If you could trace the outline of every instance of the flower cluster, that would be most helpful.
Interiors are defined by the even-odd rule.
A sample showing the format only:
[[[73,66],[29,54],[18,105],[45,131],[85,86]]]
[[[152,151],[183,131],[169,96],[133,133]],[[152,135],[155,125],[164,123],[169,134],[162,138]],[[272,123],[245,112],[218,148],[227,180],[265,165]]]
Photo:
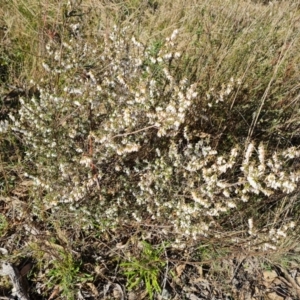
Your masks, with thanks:
[[[21,107],[11,126],[15,133],[20,135],[26,147],[26,157],[35,167],[28,176],[34,181],[36,198],[42,197],[37,208],[61,213],[67,209],[68,214],[80,219],[82,228],[88,229],[100,224],[115,225],[124,222],[151,220],[156,223],[168,222],[174,227],[174,232],[188,236],[207,235],[209,231],[216,226],[218,217],[225,213],[237,210],[239,205],[256,197],[270,197],[274,192],[291,193],[297,188],[300,172],[289,167],[295,158],[299,158],[300,151],[294,147],[268,154],[264,142],[256,146],[254,142],[247,144],[244,152],[239,144],[221,155],[213,146],[210,134],[203,132],[201,128],[194,134],[197,121],[202,118],[200,113],[212,98],[216,104],[225,100],[241,82],[233,78],[216,92],[212,89],[205,95],[200,96],[200,83],[178,75],[175,70],[181,63],[182,54],[177,48],[176,40],[180,32],[176,29],[166,40],[145,45],[130,33],[131,28],[115,28],[106,36],[95,36],[89,40],[76,26],[76,35],[71,36],[70,41],[59,44],[51,41],[47,46],[48,57],[43,64],[45,74],[41,81],[36,84],[40,94],[39,98],[21,99]],[[0,126],[5,129],[7,123]],[[249,235],[254,231],[250,227]]]
[[[241,80],[240,78],[234,79],[236,78],[231,77],[228,83],[226,84],[223,83],[219,89],[212,88],[206,93],[206,97],[208,102],[208,106],[212,108],[213,103],[216,103],[223,102],[228,99],[235,89],[237,89],[241,84]]]

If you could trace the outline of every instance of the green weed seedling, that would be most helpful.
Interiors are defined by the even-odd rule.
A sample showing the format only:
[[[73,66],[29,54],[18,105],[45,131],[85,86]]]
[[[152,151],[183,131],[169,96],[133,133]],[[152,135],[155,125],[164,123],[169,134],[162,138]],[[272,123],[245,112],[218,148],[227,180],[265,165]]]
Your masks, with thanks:
[[[57,259],[52,262],[52,265],[47,275],[49,277],[51,284],[59,284],[63,296],[67,299],[74,299],[74,286],[79,279],[81,277],[79,273],[80,265],[79,263],[74,261],[71,254],[67,253],[64,251],[60,251],[60,259]]]
[[[126,275],[128,283],[127,284],[128,289],[131,290],[136,287],[143,283],[150,298],[153,299],[154,292],[162,292],[158,282],[161,269],[166,263],[162,260],[161,260],[160,256],[164,248],[164,244],[158,249],[154,249],[148,242],[142,241],[143,249],[140,258],[133,258],[129,261],[121,263],[121,267],[124,269],[123,274]]]
[[[8,227],[8,223],[7,220],[4,215],[0,214],[0,237],[2,237],[5,233]]]

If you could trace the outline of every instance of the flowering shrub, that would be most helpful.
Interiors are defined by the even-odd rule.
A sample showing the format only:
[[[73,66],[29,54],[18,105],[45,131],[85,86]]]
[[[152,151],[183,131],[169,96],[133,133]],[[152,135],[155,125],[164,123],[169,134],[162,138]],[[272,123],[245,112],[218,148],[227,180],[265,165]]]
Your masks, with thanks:
[[[266,143],[250,142],[244,145],[236,145],[226,153],[219,154],[218,149],[212,142],[212,136],[199,124],[221,103],[225,103],[233,91],[241,85],[241,79],[235,78],[203,93],[199,82],[183,77],[177,71],[185,58],[176,44],[180,30],[174,30],[168,39],[143,45],[131,32],[132,28],[116,28],[106,36],[87,39],[78,24],[70,26],[71,39],[67,42],[50,41],[47,45],[47,57],[43,64],[45,74],[36,84],[40,93],[39,97],[21,99],[21,107],[17,116],[11,115],[11,129],[20,136],[26,148],[26,160],[35,167],[26,175],[33,180],[35,200],[32,211],[49,211],[60,218],[67,214],[66,227],[76,218],[79,227],[86,230],[96,227],[102,229],[133,221],[139,223],[148,222],[173,225],[175,234],[189,236],[206,235],[213,229],[218,228],[218,217],[235,212],[244,203],[253,199],[269,197],[274,193],[289,194],[297,188],[300,173],[290,168],[291,163],[300,156],[300,151],[294,147],[268,154]],[[271,231],[274,243],[289,227],[284,223],[282,228]],[[249,218],[249,235],[253,234],[254,228]],[[8,124],[4,122],[1,131],[8,130]]]

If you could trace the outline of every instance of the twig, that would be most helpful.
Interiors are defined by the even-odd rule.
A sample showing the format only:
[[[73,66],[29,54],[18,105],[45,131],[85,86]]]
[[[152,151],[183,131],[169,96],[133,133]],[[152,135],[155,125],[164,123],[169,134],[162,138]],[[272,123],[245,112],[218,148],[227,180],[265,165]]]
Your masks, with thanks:
[[[275,264],[276,267],[282,272],[283,276],[292,286],[295,290],[295,291],[297,295],[299,299],[300,297],[300,288],[296,282],[288,272],[282,267],[278,264]]]
[[[30,300],[30,299],[22,283],[22,277],[17,269],[13,267],[10,263],[6,262],[2,262],[1,268],[0,271],[0,275],[4,276],[7,275],[9,276],[12,282],[13,286],[14,293],[18,298],[20,300]]]
[[[141,129],[126,133],[114,135],[112,138],[121,137],[135,134],[152,128],[157,128],[157,126],[155,125],[151,125],[146,127],[145,127]]]
[[[246,259],[246,257],[242,259],[236,268],[232,277],[231,281],[230,282],[232,283],[238,272],[245,261]]]

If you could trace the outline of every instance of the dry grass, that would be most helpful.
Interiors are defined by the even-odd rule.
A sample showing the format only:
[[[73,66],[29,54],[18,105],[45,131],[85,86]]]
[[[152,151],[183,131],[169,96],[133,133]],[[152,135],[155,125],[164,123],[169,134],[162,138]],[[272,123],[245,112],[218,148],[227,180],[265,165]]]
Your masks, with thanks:
[[[37,262],[30,276],[32,293],[47,298],[55,291],[60,299],[78,299],[78,289],[97,299],[108,299],[101,291],[110,282],[133,289],[138,299],[164,293],[171,299],[187,298],[200,277],[214,287],[221,300],[230,292],[232,299],[239,299],[237,282],[248,281],[257,286],[255,279],[266,265],[281,264],[290,267],[298,263],[298,244],[299,195],[298,178],[290,193],[283,182],[299,169],[299,153],[293,157],[284,156],[286,149],[299,150],[299,115],[299,1],[281,1],[266,5],[252,1],[217,0],[197,1],[134,1],[72,1],[68,4],[60,1],[4,1],[0,8],[0,58],[1,102],[0,121],[9,120],[8,114],[15,116],[15,122],[10,119],[11,129],[0,133],[0,199],[1,217],[0,222],[1,246],[9,251],[8,259],[18,263],[25,257]],[[177,97],[160,64],[151,62],[150,55],[159,57],[161,49],[181,53],[181,57],[164,64],[179,87],[184,77],[197,93],[178,128],[171,126],[157,136],[159,117],[149,127],[148,112],[156,115],[156,106],[167,107]],[[183,226],[186,215],[178,207],[184,203],[188,210],[193,204],[192,189],[207,195],[211,192],[201,187],[210,183],[201,179],[214,165],[217,181],[233,185],[228,190],[217,185],[212,207],[232,201],[236,205],[215,217],[208,208],[191,212],[190,229]],[[126,105],[119,99],[146,89],[151,79],[156,81],[160,95],[153,106]],[[89,72],[96,76],[97,84],[105,90],[101,95],[103,105],[93,124],[89,101],[98,97],[100,92],[91,84],[82,96],[70,96],[67,87],[72,86],[82,88],[92,77]],[[219,153],[201,159],[202,166],[193,173],[188,172],[189,161],[197,157],[195,147],[201,141]],[[141,73],[116,74],[122,67],[121,63],[132,57],[141,57],[148,52]],[[265,151],[265,160],[276,164],[275,153],[277,153],[280,167],[267,169],[257,175],[262,187],[255,190],[248,168],[264,168],[260,151]],[[72,194],[77,186],[83,189],[93,176],[99,180],[71,207],[59,200]],[[231,168],[224,172],[217,171],[217,159],[230,161],[231,149],[241,149]],[[262,191],[272,171],[279,179],[283,176],[281,188],[272,188],[272,194]],[[82,163],[83,155],[76,153],[75,147],[82,147],[85,155],[94,159],[85,169]],[[180,32],[171,50],[164,43],[177,28]],[[105,78],[118,85],[120,75],[130,87],[126,90],[105,83]],[[125,109],[136,122],[128,125],[121,124]],[[142,146],[136,151],[120,148],[125,142]],[[48,157],[49,147],[55,141],[58,145],[55,157]],[[45,63],[52,68],[61,68],[61,73],[50,73],[42,67]],[[130,39],[134,36],[143,46],[140,54]],[[78,64],[65,71],[62,64],[73,59]],[[48,44],[61,55],[57,61],[49,52]],[[75,140],[67,140],[74,127],[80,133]],[[248,264],[252,264],[250,277],[241,279]],[[64,98],[63,105],[54,101],[51,95]],[[199,226],[208,224],[208,229],[194,234]],[[240,200],[243,194],[247,195],[250,188],[248,203]],[[251,142],[254,146],[253,153],[246,159]],[[128,48],[116,46],[123,38]],[[116,284],[110,290],[118,300]],[[45,128],[50,128],[53,133],[43,137]],[[90,45],[89,52],[83,54],[84,44]],[[115,69],[111,68],[114,60],[121,64]],[[193,272],[199,274],[193,280],[188,278]],[[71,44],[74,50],[68,50],[64,43]],[[108,136],[105,144],[96,141]],[[67,171],[61,171],[61,163],[68,167]],[[153,188],[158,181],[162,190]],[[32,134],[19,133],[25,129]],[[79,23],[78,33],[73,27]],[[109,40],[113,33],[117,40]],[[144,279],[137,285],[134,280]],[[129,173],[118,170],[124,167]],[[63,172],[70,174],[62,179]],[[146,75],[146,66],[151,70]]]

